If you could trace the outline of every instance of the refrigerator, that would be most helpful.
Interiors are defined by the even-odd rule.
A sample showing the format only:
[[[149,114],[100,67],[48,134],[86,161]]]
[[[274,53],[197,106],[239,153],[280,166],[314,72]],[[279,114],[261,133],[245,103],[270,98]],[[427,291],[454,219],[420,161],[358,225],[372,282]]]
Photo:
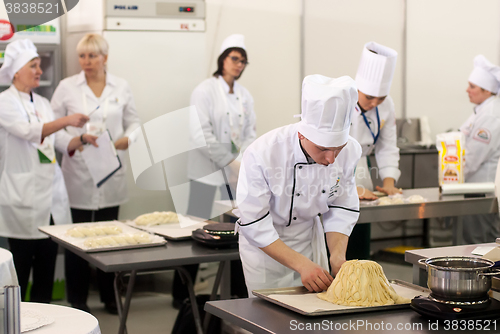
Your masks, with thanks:
[[[34,91],[50,100],[54,91],[62,77],[61,40],[60,18],[55,19],[46,23],[24,30],[25,26],[14,26],[10,24],[6,11],[4,6],[0,6],[0,67],[3,62],[5,49],[8,43],[20,39],[30,39],[35,45],[41,60],[41,68],[43,72],[40,82],[40,86]],[[0,84],[0,91],[7,89],[11,84]]]

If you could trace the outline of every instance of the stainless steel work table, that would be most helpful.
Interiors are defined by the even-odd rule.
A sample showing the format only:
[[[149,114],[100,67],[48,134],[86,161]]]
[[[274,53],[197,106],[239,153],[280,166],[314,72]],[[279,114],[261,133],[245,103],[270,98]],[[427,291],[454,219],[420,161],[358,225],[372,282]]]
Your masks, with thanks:
[[[448,333],[452,332],[451,323],[448,331],[444,320],[428,320],[422,317],[411,309],[345,314],[330,316],[306,317],[292,311],[258,298],[237,299],[206,302],[205,307],[206,311],[222,319],[232,323],[255,334],[268,334],[272,333],[281,334],[302,332],[311,333],[344,333],[348,332],[363,333],[371,332],[378,333]],[[430,323],[439,325],[436,330],[429,328]],[[467,333],[477,333],[485,331],[468,330]],[[403,326],[403,330],[398,330],[398,325]],[[495,332],[492,325],[489,332]],[[497,331],[500,326],[500,321],[496,326]],[[310,326],[311,330],[307,330],[306,326]],[[316,323],[317,329],[313,328]],[[357,323],[361,326],[356,327]]]
[[[119,334],[126,333],[126,323],[136,276],[138,272],[173,269],[177,269],[187,284],[194,314],[199,313],[193,289],[193,283],[189,275],[182,266],[186,265],[213,262],[220,262],[212,296],[216,293],[219,283],[222,279],[221,292],[221,298],[230,298],[230,282],[229,261],[239,259],[238,249],[212,249],[198,244],[192,240],[184,241],[168,241],[166,245],[162,246],[112,251],[89,253],[83,252],[79,249],[57,238],[51,237],[55,242],[74,253],[105,272],[115,272],[114,286],[116,295],[120,321]],[[130,274],[125,300],[123,305],[118,290],[118,283],[125,274]],[[199,334],[202,332],[202,326],[198,315],[196,323]]]
[[[427,277],[426,266],[418,264],[418,260],[442,256],[460,256],[473,257],[477,256],[470,253],[478,246],[499,246],[498,244],[492,243],[488,243],[484,244],[466,245],[459,246],[443,247],[412,250],[405,251],[405,261],[412,264],[413,268],[413,283],[425,287],[427,286]],[[493,286],[495,287],[500,286],[500,281],[497,277],[493,277]]]
[[[427,199],[427,202],[421,203],[389,205],[380,206],[370,205],[368,201],[360,201],[360,216],[357,223],[369,223],[404,220],[433,218],[474,214],[494,213],[499,211],[496,198],[492,193],[484,197],[466,198],[462,195],[440,196],[438,187],[433,188],[423,188],[403,190],[403,196],[406,198],[413,195],[420,195]],[[226,212],[225,215],[235,217],[231,211],[233,208],[230,201],[216,201],[215,206],[218,212]]]

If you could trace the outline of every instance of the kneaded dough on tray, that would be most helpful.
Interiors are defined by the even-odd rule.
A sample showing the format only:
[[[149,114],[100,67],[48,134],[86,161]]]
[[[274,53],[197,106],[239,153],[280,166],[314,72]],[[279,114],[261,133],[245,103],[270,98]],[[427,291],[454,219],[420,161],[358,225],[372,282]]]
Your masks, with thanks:
[[[353,306],[377,306],[399,304],[410,303],[409,299],[399,296],[390,284],[385,275],[381,266],[377,262],[366,260],[352,260],[344,263],[327,291],[317,294],[318,298],[340,305]]]
[[[425,198],[422,196],[417,194],[408,197],[407,200],[410,203],[420,203],[425,202]]]
[[[151,242],[151,238],[149,234],[147,233],[136,233],[131,236],[140,244],[142,244]]]
[[[79,226],[73,227],[67,230],[67,235],[72,237],[79,238],[93,237],[96,236],[114,235],[122,233],[122,228],[118,226],[112,225],[102,225],[98,226]]]
[[[400,196],[396,196],[392,197],[391,196],[387,197],[383,197],[378,199],[378,205],[390,205],[399,204],[403,204],[405,203],[404,199]]]
[[[383,197],[378,199],[378,205],[391,205],[392,203],[392,199],[388,197]]]
[[[148,226],[165,224],[174,223],[179,223],[178,215],[174,212],[168,211],[166,212],[155,212],[138,216],[135,220],[135,225]]]

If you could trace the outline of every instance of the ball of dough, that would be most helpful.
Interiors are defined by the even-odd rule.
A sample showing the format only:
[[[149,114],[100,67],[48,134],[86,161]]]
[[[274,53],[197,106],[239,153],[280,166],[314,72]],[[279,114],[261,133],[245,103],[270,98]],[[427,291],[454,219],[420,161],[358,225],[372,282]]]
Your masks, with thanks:
[[[99,243],[94,239],[86,239],[83,244],[87,249],[91,249],[99,247]]]
[[[151,239],[149,234],[145,233],[135,233],[137,234],[133,234],[133,238],[140,244],[148,243],[151,242]]]
[[[68,229],[67,234],[68,236],[78,238],[84,238],[85,236],[85,234],[81,231],[81,227],[75,227]]]
[[[113,225],[107,225],[102,227],[103,231],[108,235],[116,235],[122,233],[122,229],[120,227]]]
[[[118,236],[120,235],[116,236],[116,235],[111,237],[113,238],[111,239],[115,240],[118,244],[119,245],[128,245],[128,243],[123,236]]]
[[[106,234],[103,228],[99,226],[97,226],[92,228],[94,232],[97,236],[102,236],[106,235]]]
[[[420,195],[413,195],[407,198],[407,199],[409,203],[420,203],[425,202],[425,198]]]
[[[391,198],[387,197],[383,197],[378,199],[378,205],[391,205],[392,203],[392,202]]]
[[[126,241],[128,245],[134,245],[139,243],[134,239],[134,237],[130,235],[123,235],[124,240]]]

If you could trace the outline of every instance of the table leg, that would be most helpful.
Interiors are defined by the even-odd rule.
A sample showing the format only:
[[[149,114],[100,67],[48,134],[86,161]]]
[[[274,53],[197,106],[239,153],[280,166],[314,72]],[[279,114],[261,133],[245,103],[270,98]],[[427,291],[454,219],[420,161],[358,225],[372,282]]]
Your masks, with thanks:
[[[225,263],[224,261],[220,261],[219,266],[214,283],[212,291],[210,298],[210,302],[216,299],[217,293],[222,277],[223,271],[224,271]],[[211,318],[211,314],[206,312],[203,324],[203,332],[206,333],[208,328],[209,323]]]
[[[423,246],[424,248],[428,248],[429,247],[430,235],[429,236],[430,228],[430,220],[429,218],[425,218],[424,220],[423,218]]]
[[[221,285],[221,299],[224,300],[231,299],[231,268],[230,270],[231,265],[230,260],[224,261],[226,263],[225,264],[222,270]]]
[[[126,323],[127,319],[131,301],[133,289],[134,288],[137,271],[133,270],[130,274],[130,277],[127,288],[124,306],[122,303],[121,298],[119,294],[118,287],[118,280],[123,277],[124,273],[116,273],[115,276],[114,286],[117,302],[117,306],[120,320],[120,324],[118,334],[127,334]]]
[[[203,334],[203,329],[201,323],[201,319],[195,294],[194,295],[193,283],[189,274],[184,267],[174,267],[179,273],[182,279],[184,284],[187,286],[192,308],[196,328],[198,334]]]

